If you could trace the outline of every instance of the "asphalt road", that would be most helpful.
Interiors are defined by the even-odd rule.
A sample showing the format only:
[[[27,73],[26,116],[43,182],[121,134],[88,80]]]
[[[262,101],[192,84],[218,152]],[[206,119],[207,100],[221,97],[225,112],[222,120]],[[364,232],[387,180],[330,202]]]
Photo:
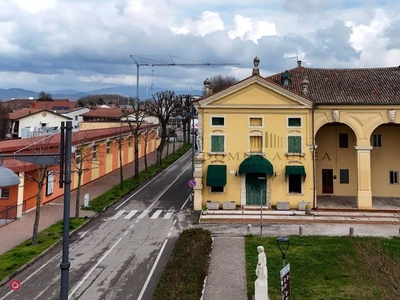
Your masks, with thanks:
[[[71,265],[69,272],[69,299],[119,299],[151,299],[155,288],[164,267],[169,259],[178,236],[180,232],[188,226],[184,208],[188,203],[190,189],[187,184],[191,173],[190,155],[186,155],[178,162],[159,175],[119,201],[105,212],[71,236],[69,258]],[[22,283],[19,291],[11,292],[8,284],[0,288],[0,299],[59,299],[60,289],[60,279],[61,245],[52,250],[21,273],[16,278]]]

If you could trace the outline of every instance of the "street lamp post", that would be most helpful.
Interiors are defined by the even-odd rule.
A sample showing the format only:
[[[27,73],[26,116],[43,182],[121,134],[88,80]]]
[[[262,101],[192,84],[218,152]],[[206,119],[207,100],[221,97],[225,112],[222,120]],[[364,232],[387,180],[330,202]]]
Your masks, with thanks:
[[[260,185],[260,239],[262,239],[263,233],[262,234],[263,226],[263,185],[260,183],[261,182],[267,178],[263,177],[259,177],[256,179],[260,180],[259,185]]]
[[[65,127],[63,122],[61,122],[60,147],[60,152],[58,153],[21,154],[0,154],[0,157],[9,157],[34,164],[55,165],[59,163],[60,167],[60,180],[59,178],[60,188],[64,187],[64,201],[63,224],[62,257],[62,262],[60,263],[61,275],[60,298],[62,300],[68,300],[69,278],[69,273],[70,263],[68,259],[69,253],[69,231],[70,195],[71,173],[71,162],[72,140],[72,121],[67,121]],[[14,172],[0,164],[0,188],[13,185],[17,185],[20,183],[19,178]]]
[[[280,251],[282,256],[283,266],[284,267],[285,267],[286,251],[287,253],[290,243],[290,238],[288,237],[282,237],[282,236],[276,238],[278,247]]]

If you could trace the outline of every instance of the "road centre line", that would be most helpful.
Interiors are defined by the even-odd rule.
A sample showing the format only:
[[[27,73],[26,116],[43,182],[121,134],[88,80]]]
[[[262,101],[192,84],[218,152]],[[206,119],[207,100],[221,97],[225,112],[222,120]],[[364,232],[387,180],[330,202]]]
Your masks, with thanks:
[[[115,208],[116,211],[118,209],[123,205],[138,193],[146,187],[165,172],[176,163],[178,163],[180,160],[185,158],[190,152],[188,152],[180,158],[167,168],[163,171],[157,175],[153,178],[147,183],[134,193],[130,196],[128,198]]]
[[[74,288],[71,292],[68,297],[72,297],[77,290],[78,290],[91,274],[104,259],[116,246],[122,239],[122,237],[103,255],[100,259],[84,277]]]
[[[157,257],[150,272],[142,289],[141,292],[138,297],[137,300],[141,300],[143,296],[149,282],[153,274],[158,263],[163,252],[168,241],[168,239],[165,239],[165,240]]]

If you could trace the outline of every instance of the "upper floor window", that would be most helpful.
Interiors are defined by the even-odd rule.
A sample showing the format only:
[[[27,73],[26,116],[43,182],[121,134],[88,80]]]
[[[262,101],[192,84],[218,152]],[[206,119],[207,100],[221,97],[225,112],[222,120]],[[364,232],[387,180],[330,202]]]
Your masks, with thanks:
[[[382,147],[382,136],[379,134],[374,134],[373,137],[373,147]]]
[[[110,141],[106,143],[106,153],[109,154],[111,153],[111,144],[112,144]]]
[[[348,134],[346,133],[340,133],[339,136],[339,148],[348,148]]]
[[[211,152],[224,152],[225,150],[225,136],[223,135],[211,135]]]
[[[288,123],[288,127],[301,127],[302,125],[301,121],[303,120],[299,117],[290,117],[287,119]]]
[[[301,136],[288,136],[288,153],[302,154]]]
[[[75,164],[78,165],[79,165],[81,161],[81,157],[82,153],[81,150],[76,150],[75,153]]]
[[[225,126],[225,118],[223,117],[211,117],[211,125],[214,126]]]
[[[93,145],[92,148],[92,159],[95,159],[93,160],[97,159],[97,145]]]
[[[9,197],[9,188],[3,187],[4,188],[0,188],[0,198],[4,199],[8,199]]]
[[[261,117],[249,117],[249,127],[262,127],[263,125],[263,118]]]

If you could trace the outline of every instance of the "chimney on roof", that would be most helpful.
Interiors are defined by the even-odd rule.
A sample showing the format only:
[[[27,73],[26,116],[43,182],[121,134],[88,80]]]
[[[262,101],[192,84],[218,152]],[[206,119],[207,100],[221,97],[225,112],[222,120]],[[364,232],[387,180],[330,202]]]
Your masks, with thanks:
[[[307,78],[307,76],[305,76],[304,80],[302,82],[302,94],[307,97],[309,97],[309,91],[308,86],[309,88],[309,82]]]
[[[260,74],[258,64],[259,66],[260,60],[258,57],[255,57],[253,61],[254,66],[253,69],[252,75],[255,76],[253,75],[257,75],[259,76]]]
[[[301,65],[302,61],[300,60],[297,61],[297,66],[300,67],[301,67]]]

